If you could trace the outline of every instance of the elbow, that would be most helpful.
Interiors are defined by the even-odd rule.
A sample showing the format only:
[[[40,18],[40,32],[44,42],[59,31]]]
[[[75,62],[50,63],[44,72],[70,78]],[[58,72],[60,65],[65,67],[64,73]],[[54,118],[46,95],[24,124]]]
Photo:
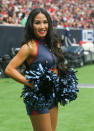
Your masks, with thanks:
[[[4,73],[9,76],[10,72],[10,71],[9,67],[6,67]]]
[[[6,66],[4,73],[7,75],[8,74],[8,70]]]

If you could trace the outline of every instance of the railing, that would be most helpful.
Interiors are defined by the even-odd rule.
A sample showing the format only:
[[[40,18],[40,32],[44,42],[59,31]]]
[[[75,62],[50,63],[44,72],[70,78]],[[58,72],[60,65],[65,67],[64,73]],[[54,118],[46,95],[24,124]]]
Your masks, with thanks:
[[[8,53],[9,53],[9,52],[11,48],[20,47],[22,38],[23,37],[23,33],[24,27],[22,26],[6,25],[2,25],[1,23],[0,28],[0,55],[4,55]],[[69,37],[71,42],[72,42],[73,44],[74,40],[78,43],[80,42],[78,41],[87,41],[94,42],[94,29],[82,29],[68,28],[64,29],[66,28],[62,29],[55,29],[58,35],[62,38],[66,37],[65,36]]]

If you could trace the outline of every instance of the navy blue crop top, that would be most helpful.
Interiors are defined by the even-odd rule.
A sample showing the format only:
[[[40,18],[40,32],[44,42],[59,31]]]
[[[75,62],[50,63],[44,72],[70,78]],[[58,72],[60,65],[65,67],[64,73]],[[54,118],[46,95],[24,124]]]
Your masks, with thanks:
[[[39,63],[41,63],[43,67],[48,67],[50,69],[55,67],[55,63],[57,67],[57,57],[54,55],[52,53],[43,40],[36,40],[37,48],[37,53],[33,60],[30,64],[30,68],[31,70],[35,70],[37,67]]]

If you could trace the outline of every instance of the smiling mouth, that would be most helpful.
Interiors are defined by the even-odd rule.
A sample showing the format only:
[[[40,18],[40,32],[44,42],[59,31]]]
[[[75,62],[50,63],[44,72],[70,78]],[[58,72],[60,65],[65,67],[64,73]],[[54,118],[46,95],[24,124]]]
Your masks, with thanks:
[[[44,31],[39,31],[40,34],[43,34],[47,32],[46,30]]]

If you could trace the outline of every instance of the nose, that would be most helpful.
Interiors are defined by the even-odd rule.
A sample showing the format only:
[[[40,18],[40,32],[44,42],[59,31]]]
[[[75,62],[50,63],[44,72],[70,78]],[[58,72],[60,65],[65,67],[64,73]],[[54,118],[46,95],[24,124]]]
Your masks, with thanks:
[[[44,23],[41,23],[40,26],[40,28],[44,28],[45,27]]]

